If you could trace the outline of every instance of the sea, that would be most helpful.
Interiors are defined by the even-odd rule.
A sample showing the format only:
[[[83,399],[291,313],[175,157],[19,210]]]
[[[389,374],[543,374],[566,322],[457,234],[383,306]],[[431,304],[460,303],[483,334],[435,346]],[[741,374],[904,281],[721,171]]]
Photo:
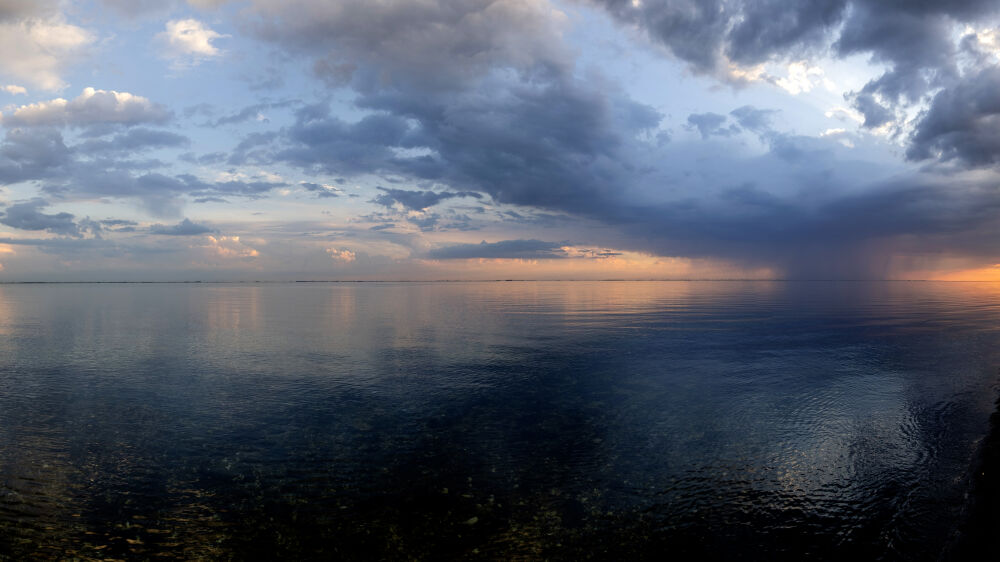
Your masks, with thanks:
[[[985,506],[983,452],[990,442],[1000,376],[1000,283],[771,281],[485,282],[0,284],[0,559],[394,560],[939,560],[958,556]]]

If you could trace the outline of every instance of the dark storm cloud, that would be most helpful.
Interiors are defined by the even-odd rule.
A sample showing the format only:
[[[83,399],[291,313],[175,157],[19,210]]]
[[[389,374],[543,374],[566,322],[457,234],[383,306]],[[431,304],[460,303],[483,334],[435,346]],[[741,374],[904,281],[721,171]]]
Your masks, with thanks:
[[[838,23],[843,16],[847,5],[847,0],[813,0],[806,2],[791,0],[764,0],[744,4],[742,16],[729,31],[726,46],[726,53],[731,60],[746,64],[754,64],[767,60],[776,52],[796,54],[821,46],[826,38],[827,30]]]
[[[872,92],[874,88],[866,86],[864,90],[851,96],[854,108],[864,117],[863,126],[870,129],[880,127],[892,123],[899,117],[892,107],[884,105],[877,100]]]
[[[698,69],[710,71],[723,65],[724,39],[732,17],[724,8],[725,1],[719,0],[696,1],[692,0],[666,1],[655,1],[634,3],[630,0],[606,0],[595,2],[602,5],[619,20],[640,26],[678,57]]]
[[[180,236],[190,236],[216,232],[215,230],[207,226],[195,223],[186,217],[180,223],[173,225],[167,225],[157,224],[151,225],[149,230],[150,234]]]
[[[17,229],[33,231],[45,231],[64,236],[79,237],[83,236],[81,229],[74,220],[74,215],[64,212],[52,214],[43,213],[40,209],[47,207],[49,203],[41,198],[8,206],[0,217],[0,223]]]
[[[445,93],[432,96],[406,96],[396,91],[366,96],[361,102],[382,113],[368,116],[351,124],[313,108],[299,114],[299,120],[288,130],[287,146],[273,154],[274,159],[310,170],[332,173],[392,173],[464,187],[459,192],[477,191],[491,195],[495,201],[565,210],[586,209],[600,202],[600,194],[616,192],[636,174],[626,149],[638,133],[655,127],[661,117],[650,108],[605,92],[593,91],[570,76],[532,76],[530,82],[489,80],[471,95]],[[401,195],[403,203],[416,209],[425,204],[413,197]],[[409,156],[399,154],[398,149],[418,149],[425,154]],[[380,202],[388,202],[388,191]]]
[[[829,193],[781,197],[752,184],[724,191],[718,199],[692,199],[642,208],[634,207],[620,214],[619,227],[631,236],[630,248],[659,255],[680,255],[722,258],[739,262],[772,264],[790,278],[877,278],[890,274],[886,260],[894,252],[926,255],[960,249],[967,255],[989,260],[1000,252],[1000,196],[989,182],[962,182],[918,175],[868,185],[853,194],[834,182]]]
[[[440,194],[478,192],[498,203],[523,206],[519,211],[567,215],[610,227],[584,243],[663,255],[711,257],[773,266],[791,276],[879,276],[891,252],[937,248],[1000,253],[991,236],[973,245],[969,242],[996,230],[991,213],[996,199],[980,185],[955,186],[929,174],[910,173],[889,182],[845,153],[836,138],[811,138],[776,132],[770,125],[775,112],[744,105],[727,114],[692,114],[687,123],[703,137],[700,150],[676,141],[667,150],[649,139],[658,135],[661,116],[596,76],[582,77],[556,41],[558,27],[544,11],[521,3],[447,0],[415,4],[349,1],[333,4],[294,4],[256,0],[256,15],[244,25],[253,34],[295,53],[312,55],[324,72],[346,64],[352,69],[326,81],[332,87],[353,89],[356,107],[368,114],[352,121],[337,116],[324,104],[299,107],[292,125],[251,149],[255,162],[288,164],[308,173],[379,176],[442,190],[383,190],[375,202],[422,211],[441,201]],[[993,117],[986,100],[974,101],[972,82],[963,98],[955,68],[955,47],[944,48],[943,23],[968,21],[994,9],[996,2],[937,3],[845,1],[643,1],[599,1],[618,19],[640,28],[697,71],[730,78],[730,63],[792,62],[816,53],[867,54],[889,69],[851,97],[873,126],[896,123],[900,107],[939,87],[944,88],[918,126],[912,145],[964,162],[991,162],[934,120],[963,114],[967,123],[982,127]],[[539,257],[538,253],[558,255],[558,245],[531,240],[536,246],[514,248],[522,240],[441,248],[431,253],[439,257]],[[731,154],[716,137],[740,132],[757,134],[770,150],[757,158]],[[434,213],[424,213],[420,227],[438,229],[449,223]],[[596,237],[613,230],[614,246]],[[910,37],[894,19],[912,22]]]
[[[367,116],[354,123],[349,123],[329,115],[327,106],[314,106],[298,112],[296,124],[289,131],[290,146],[277,154],[277,158],[302,167],[316,169],[329,173],[356,173],[381,169],[389,171],[395,166],[396,154],[393,148],[413,148],[419,142],[413,135],[412,127],[403,117],[382,113]]]
[[[952,37],[954,23],[968,23],[999,12],[1000,4],[992,0],[964,0],[944,2],[934,2],[865,0],[851,2],[851,8],[834,46],[839,54],[869,53],[875,61],[885,63],[891,67],[882,76],[869,82],[857,95],[854,106],[866,116],[866,126],[876,126],[887,121],[887,112],[895,112],[899,103],[919,101],[929,90],[947,85],[958,76],[956,52]],[[878,95],[887,103],[879,103],[872,97]]]
[[[647,0],[637,3],[627,0],[588,0],[592,3],[603,7],[617,19],[637,26],[679,58],[703,73],[723,72],[727,59],[745,65],[753,65],[772,60],[792,60],[833,44],[840,54],[871,53],[880,61],[901,65],[901,70],[947,66],[947,58],[953,50],[947,37],[950,31],[942,27],[949,21],[966,22],[999,11],[995,0],[967,0],[943,2],[900,0],[819,0],[808,2],[796,0]]]
[[[846,0],[822,0],[811,2],[792,0],[731,1],[723,0],[648,0],[638,3],[627,0],[590,0],[595,4],[602,6],[618,20],[637,26],[676,56],[700,72],[724,75],[727,70],[727,59],[746,65],[754,65],[779,55],[783,58],[796,56],[804,52],[821,47],[828,41],[829,30],[841,21],[847,4]]]
[[[913,134],[907,156],[912,159],[919,160],[935,157],[943,161],[954,160],[973,166],[995,165],[1000,162],[1000,74],[1000,68],[993,66],[967,77],[954,86],[937,94]]]
[[[730,76],[729,62],[750,66],[770,61],[793,61],[829,50],[839,56],[862,54],[888,66],[887,71],[850,96],[854,105],[865,117],[865,127],[876,127],[889,124],[901,118],[901,104],[918,102],[933,89],[948,86],[959,74],[953,36],[955,23],[968,23],[1000,12],[1000,4],[994,0],[964,0],[952,2],[931,2],[900,0],[822,0],[811,2],[795,0],[714,0],[699,2],[688,0],[647,0],[637,4],[627,0],[590,0],[604,8],[617,19],[639,28],[696,71],[739,81],[744,78]]]
[[[478,244],[458,244],[435,249],[428,252],[428,258],[441,260],[456,259],[490,258],[495,259],[563,259],[567,257],[566,253],[560,248],[566,244],[530,239],[520,239],[518,240],[508,240],[491,243],[484,241]]]
[[[411,210],[423,210],[429,207],[436,205],[445,200],[458,197],[467,197],[482,198],[481,194],[474,192],[449,192],[415,191],[377,187],[384,193],[375,197],[372,202],[388,207],[393,207],[396,202]]]

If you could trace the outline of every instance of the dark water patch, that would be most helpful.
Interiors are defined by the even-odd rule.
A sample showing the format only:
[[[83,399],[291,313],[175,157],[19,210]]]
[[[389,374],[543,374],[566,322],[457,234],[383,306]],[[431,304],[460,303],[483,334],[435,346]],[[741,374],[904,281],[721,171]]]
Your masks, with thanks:
[[[554,284],[351,285],[26,287],[0,287],[0,511],[0,556],[49,558],[328,559],[661,559],[665,552],[681,558],[931,560],[939,556],[960,518],[969,486],[967,475],[992,407],[1000,312],[982,304],[999,295],[987,287],[782,284]]]
[[[995,550],[996,534],[1000,527],[1000,398],[996,403],[996,409],[990,417],[989,424],[989,431],[981,441],[977,456],[972,464],[968,480],[969,484],[965,505],[960,522],[943,552],[940,559],[952,561],[970,560],[987,556]]]

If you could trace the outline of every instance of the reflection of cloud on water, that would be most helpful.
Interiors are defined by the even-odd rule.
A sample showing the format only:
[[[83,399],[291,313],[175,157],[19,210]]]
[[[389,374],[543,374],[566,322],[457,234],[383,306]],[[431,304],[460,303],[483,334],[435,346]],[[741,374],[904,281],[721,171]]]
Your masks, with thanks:
[[[691,284],[595,283],[196,285],[45,288],[44,298],[10,308],[16,337],[0,338],[1,353],[0,434],[4,475],[26,466],[54,466],[50,494],[66,496],[53,527],[113,558],[165,552],[180,558],[216,558],[249,553],[332,553],[331,546],[381,557],[453,558],[478,548],[484,556],[584,557],[677,552],[726,554],[731,548],[836,545],[847,537],[869,556],[898,535],[912,552],[936,541],[953,512],[946,500],[962,495],[961,482],[945,480],[965,469],[940,465],[940,445],[954,441],[956,420],[975,420],[974,408],[949,408],[983,383],[977,357],[995,344],[995,334],[965,338],[997,315],[982,304],[995,288],[943,300],[933,287],[882,290],[818,284],[769,283]],[[1,302],[23,288],[0,287]],[[912,536],[911,519],[931,530]],[[901,306],[925,296],[922,306]]]

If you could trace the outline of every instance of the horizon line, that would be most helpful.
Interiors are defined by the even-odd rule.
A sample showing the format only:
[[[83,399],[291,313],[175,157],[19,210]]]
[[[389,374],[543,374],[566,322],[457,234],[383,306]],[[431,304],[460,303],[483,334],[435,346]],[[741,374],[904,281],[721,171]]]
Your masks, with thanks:
[[[38,280],[16,281],[0,281],[0,285],[76,284],[268,284],[315,283],[453,283],[548,282],[932,282],[955,283],[996,283],[1000,281],[986,280],[947,280],[925,279],[882,279],[792,278],[760,279],[754,278],[689,278],[667,279],[660,278],[636,279],[609,278],[605,279],[498,279],[373,279],[351,280],[324,279],[268,280],[115,280],[84,280],[52,281]]]

